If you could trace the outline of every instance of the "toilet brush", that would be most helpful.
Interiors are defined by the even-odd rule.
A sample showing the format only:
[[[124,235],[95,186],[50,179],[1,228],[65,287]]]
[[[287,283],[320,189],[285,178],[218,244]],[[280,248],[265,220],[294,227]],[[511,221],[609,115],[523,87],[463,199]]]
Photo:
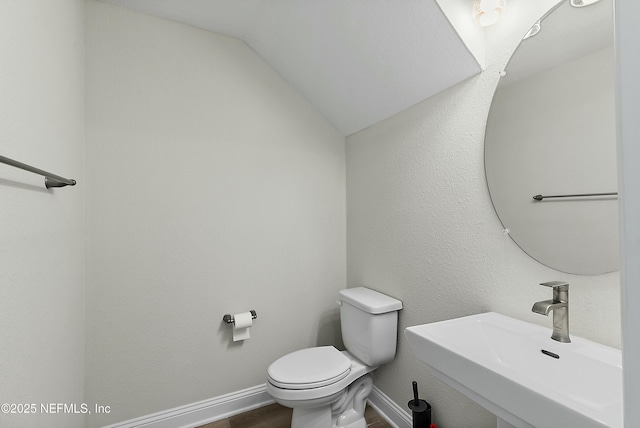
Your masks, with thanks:
[[[412,410],[413,424],[413,428],[430,428],[431,424],[431,405],[424,400],[419,399],[418,395],[418,391],[417,382],[413,380],[412,384],[413,388],[413,394],[414,398],[408,402],[408,407]]]

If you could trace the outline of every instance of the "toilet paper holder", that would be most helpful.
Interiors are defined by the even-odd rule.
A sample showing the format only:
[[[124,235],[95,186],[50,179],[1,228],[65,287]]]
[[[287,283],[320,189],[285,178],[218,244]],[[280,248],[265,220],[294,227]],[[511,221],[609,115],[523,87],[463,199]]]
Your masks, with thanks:
[[[229,314],[225,314],[223,317],[223,321],[229,324],[234,324],[235,321],[233,315]],[[255,310],[250,310],[251,316],[252,314],[252,319],[257,319],[257,314]]]

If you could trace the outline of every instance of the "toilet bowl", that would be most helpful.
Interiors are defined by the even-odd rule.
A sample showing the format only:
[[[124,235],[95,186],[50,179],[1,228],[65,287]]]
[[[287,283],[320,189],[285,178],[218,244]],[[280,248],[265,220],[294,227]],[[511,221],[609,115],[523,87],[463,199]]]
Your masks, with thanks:
[[[383,294],[363,287],[341,290],[341,324],[346,351],[340,351],[332,346],[326,346],[302,349],[283,356],[269,366],[267,376],[267,391],[278,403],[293,409],[291,428],[366,428],[364,413],[367,398],[373,386],[372,378],[369,374],[381,364],[388,362],[394,358],[397,338],[397,311],[403,307],[401,302]]]
[[[362,382],[355,382],[362,378],[371,378],[366,375],[378,367],[367,366],[345,351],[340,351],[333,347],[306,348],[289,354],[270,366],[268,372],[267,392],[280,404],[294,409],[292,428],[302,427],[315,428],[343,427],[348,428],[367,428],[363,418],[366,399],[371,387],[365,396],[355,397],[355,391],[362,387]],[[347,410],[351,410],[349,419],[343,417],[342,424],[339,419]],[[354,419],[362,419],[362,423],[353,425]],[[304,372],[305,367],[310,369],[308,374]],[[357,411],[358,407],[362,409],[361,416]],[[354,393],[349,396],[350,388]]]

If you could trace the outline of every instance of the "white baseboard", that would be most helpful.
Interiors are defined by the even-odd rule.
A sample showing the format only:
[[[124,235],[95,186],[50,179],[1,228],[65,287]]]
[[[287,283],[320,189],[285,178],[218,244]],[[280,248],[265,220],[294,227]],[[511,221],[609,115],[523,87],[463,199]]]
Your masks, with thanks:
[[[107,426],[102,428],[192,428],[229,417],[238,414],[274,403],[274,401],[266,391],[266,384],[256,386],[217,397],[137,418]],[[411,415],[386,396],[381,390],[374,386],[372,391],[368,398],[368,403],[395,428],[412,428]]]
[[[274,403],[274,401],[266,391],[266,384],[256,386],[228,394],[160,412],[107,426],[103,428],[192,428]]]
[[[412,415],[393,401],[378,388],[374,385],[373,389],[368,398],[368,404],[370,405],[395,428],[412,428]]]

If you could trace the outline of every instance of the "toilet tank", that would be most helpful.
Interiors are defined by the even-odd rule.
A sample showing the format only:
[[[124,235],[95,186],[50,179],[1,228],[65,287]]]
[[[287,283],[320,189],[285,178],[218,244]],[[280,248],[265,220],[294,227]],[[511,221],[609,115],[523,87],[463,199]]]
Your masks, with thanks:
[[[402,302],[389,296],[364,287],[356,287],[340,291],[341,308],[340,310],[342,335],[346,350],[365,364],[369,366],[377,366],[393,360],[396,352],[398,311],[402,308]]]

